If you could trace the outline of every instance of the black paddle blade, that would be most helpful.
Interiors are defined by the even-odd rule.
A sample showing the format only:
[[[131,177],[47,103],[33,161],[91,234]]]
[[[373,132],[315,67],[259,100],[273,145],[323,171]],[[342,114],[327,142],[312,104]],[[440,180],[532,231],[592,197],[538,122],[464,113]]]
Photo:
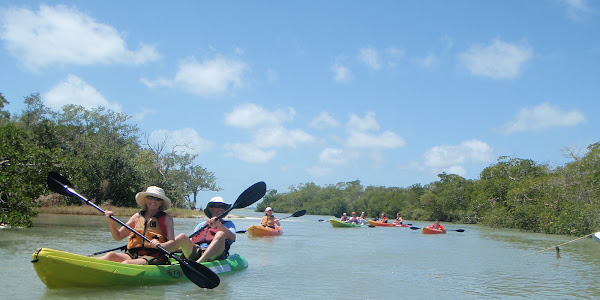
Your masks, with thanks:
[[[410,227],[410,229],[415,230],[421,229],[418,227]]]
[[[50,189],[55,192],[59,193],[63,195],[68,196],[72,195],[65,187],[65,186],[71,188],[73,187],[70,181],[60,174],[56,172],[50,172],[47,178],[47,184]]]
[[[220,284],[220,279],[217,274],[216,274],[207,267],[195,261],[189,260],[180,260],[180,265],[184,273],[188,278],[188,279],[201,288],[205,288],[212,289],[216,287]]]
[[[456,229],[454,231],[459,232],[463,232],[466,230],[462,229]]]
[[[299,211],[293,214],[292,217],[298,217],[302,216],[306,214],[306,210],[303,210]]]
[[[261,181],[254,184],[245,190],[237,199],[232,208],[244,208],[256,202],[262,198],[266,193],[266,183]]]

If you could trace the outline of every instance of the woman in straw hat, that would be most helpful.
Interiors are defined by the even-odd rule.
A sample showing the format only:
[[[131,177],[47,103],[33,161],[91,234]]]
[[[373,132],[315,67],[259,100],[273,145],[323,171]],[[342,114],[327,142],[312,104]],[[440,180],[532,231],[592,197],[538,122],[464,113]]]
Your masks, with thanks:
[[[199,232],[190,239],[186,234],[182,233],[177,236],[174,240],[161,245],[169,251],[174,251],[181,247],[182,252],[188,259],[197,261],[199,263],[216,260],[225,259],[228,255],[231,244],[235,242],[236,238],[236,228],[232,221],[217,218],[232,206],[225,202],[222,197],[213,197],[208,203],[204,211],[208,220],[197,225],[193,232]],[[207,223],[207,227],[199,231]],[[158,243],[154,240],[153,243]]]
[[[137,193],[135,198],[137,203],[142,209],[139,213],[135,213],[126,224],[153,241],[157,241],[160,245],[174,238],[174,225],[173,218],[164,211],[171,207],[171,200],[165,194],[162,188],[155,186],[148,186],[146,191]],[[105,215],[108,219],[110,230],[114,240],[121,240],[129,235],[129,239],[126,253],[110,252],[99,258],[100,259],[107,260],[129,264],[164,264],[168,262],[168,258],[163,252],[156,248],[156,243],[149,243],[123,226],[117,229],[116,222],[111,218],[113,211],[106,211]]]

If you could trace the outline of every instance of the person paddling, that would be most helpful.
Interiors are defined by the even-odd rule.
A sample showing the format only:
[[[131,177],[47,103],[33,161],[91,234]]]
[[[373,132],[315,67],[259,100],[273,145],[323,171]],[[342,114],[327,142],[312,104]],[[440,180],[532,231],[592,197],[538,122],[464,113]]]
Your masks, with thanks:
[[[387,223],[388,219],[385,214],[386,213],[382,213],[381,215],[381,219],[378,221],[382,223]]]
[[[433,224],[432,224],[427,227],[435,230],[445,230],[444,226],[440,224],[439,223],[439,219],[436,219]]]
[[[346,222],[348,221],[348,217],[346,213],[343,213],[342,218],[341,216],[340,221],[345,222]]]
[[[349,223],[356,224],[361,224],[361,222],[359,218],[357,216],[356,212],[352,212],[351,215],[351,216],[348,220]]]
[[[397,212],[395,222],[394,220],[393,224],[402,224],[403,220],[403,218],[401,216],[400,212]]]
[[[209,225],[203,229],[196,235],[191,238],[183,233],[179,234],[174,240],[166,242],[161,246],[171,252],[181,248],[182,251],[186,258],[197,261],[199,263],[216,260],[221,260],[228,257],[230,246],[236,241],[236,230],[235,225],[232,221],[216,218],[232,206],[224,201],[222,197],[213,197],[208,203],[204,211],[205,215],[210,219],[206,221],[198,224],[194,230],[195,233],[207,224]]]
[[[265,215],[261,220],[260,225],[266,227],[275,228],[275,225],[280,226],[280,223],[278,219],[273,215],[273,211],[272,207],[267,207],[265,210]]]
[[[368,224],[368,219],[367,221],[365,212],[362,212],[359,218],[359,219],[362,225],[363,224]]]
[[[126,224],[155,243],[149,243],[123,226],[117,230],[116,222],[110,217],[115,214],[111,211],[105,211],[105,215],[108,219],[110,230],[114,240],[121,240],[129,235],[129,240],[127,244],[127,249],[125,253],[109,252],[97,259],[107,260],[129,264],[166,264],[169,258],[155,246],[173,240],[174,234],[174,226],[173,217],[164,212],[171,207],[171,200],[165,194],[162,188],[155,186],[150,186],[143,192],[137,193],[135,198],[137,203],[143,210],[138,213],[132,215]]]

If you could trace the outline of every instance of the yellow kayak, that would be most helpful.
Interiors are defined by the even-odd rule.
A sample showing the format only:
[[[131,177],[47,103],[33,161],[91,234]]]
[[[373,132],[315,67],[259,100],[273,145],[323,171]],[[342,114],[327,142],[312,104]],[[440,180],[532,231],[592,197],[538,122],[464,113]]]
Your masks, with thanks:
[[[251,225],[247,230],[247,231],[250,235],[257,236],[275,236],[280,235],[284,232],[283,231],[280,226],[275,226],[275,228],[267,227],[259,225]]]

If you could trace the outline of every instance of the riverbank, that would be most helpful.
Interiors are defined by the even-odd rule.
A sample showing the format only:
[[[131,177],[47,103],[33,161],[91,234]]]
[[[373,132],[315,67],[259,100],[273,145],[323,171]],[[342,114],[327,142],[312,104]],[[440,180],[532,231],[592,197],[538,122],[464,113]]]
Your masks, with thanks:
[[[36,212],[43,214],[56,214],[79,215],[97,215],[102,214],[95,208],[88,205],[83,206],[73,205],[64,205],[62,206],[49,206],[37,207]],[[201,210],[193,210],[178,208],[171,208],[167,211],[173,218],[205,218],[205,213]],[[118,207],[110,205],[102,205],[101,208],[106,211],[107,210],[113,211],[116,217],[127,217],[127,218],[140,211],[140,208]],[[229,213],[228,218],[239,218],[241,217],[230,214]]]
[[[37,208],[37,213],[52,214],[86,215],[97,215],[101,213],[96,208],[87,205],[83,206],[73,205],[66,205],[62,206],[50,206]],[[167,211],[172,217],[189,218],[196,218],[205,217],[204,212],[202,211],[185,209],[175,208],[171,208]],[[108,210],[113,211],[115,216],[124,216],[128,217],[141,210],[139,208],[123,207],[118,207],[110,205],[102,205],[101,208],[106,211]]]

